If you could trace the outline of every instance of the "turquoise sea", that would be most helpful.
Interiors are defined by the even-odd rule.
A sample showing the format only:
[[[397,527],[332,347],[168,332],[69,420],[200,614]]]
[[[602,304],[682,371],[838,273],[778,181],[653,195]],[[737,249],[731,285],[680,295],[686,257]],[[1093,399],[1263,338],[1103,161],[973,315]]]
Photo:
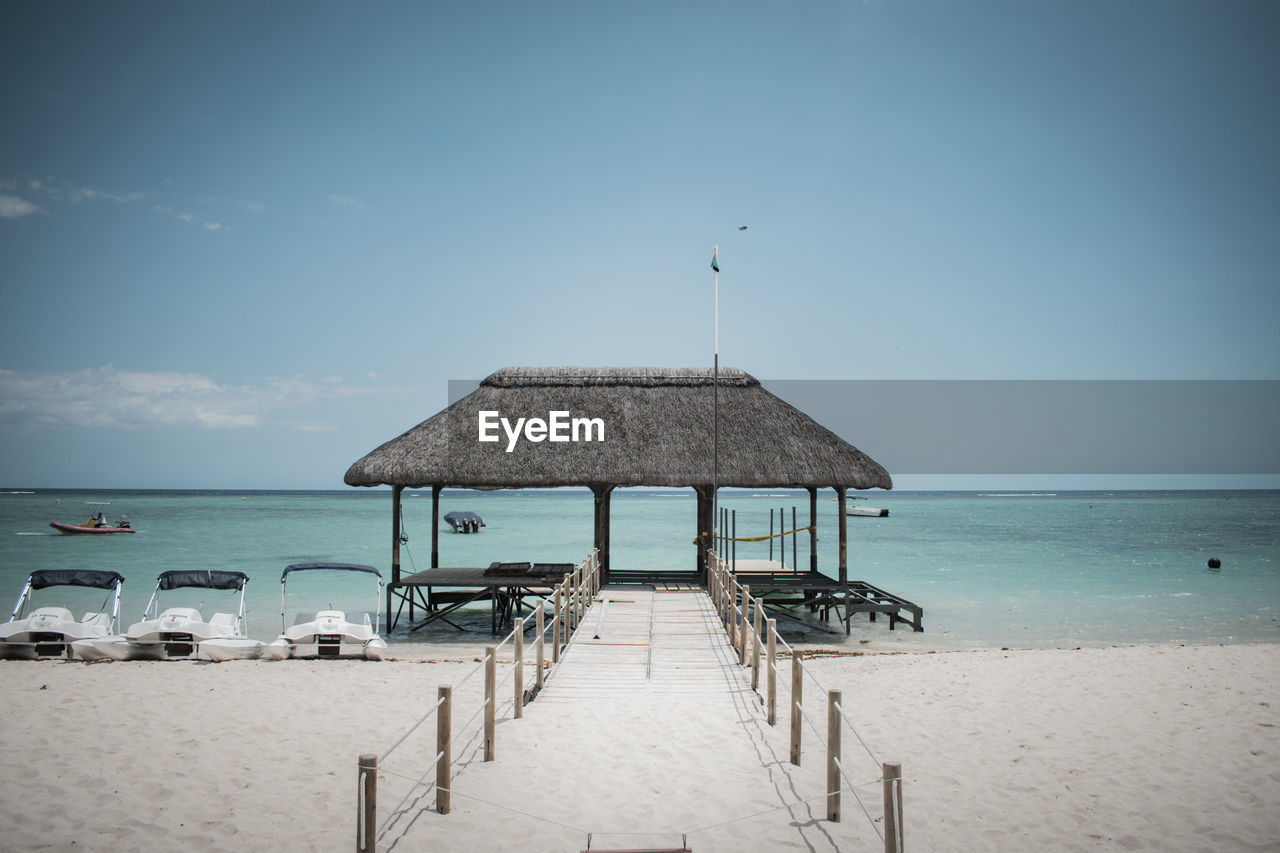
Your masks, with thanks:
[[[1233,492],[867,493],[865,502],[890,509],[889,518],[849,518],[849,577],[869,582],[924,606],[925,634],[856,618],[851,642],[868,639],[878,647],[1055,647],[1119,643],[1280,641],[1280,491]],[[294,562],[337,561],[371,564],[390,577],[391,498],[388,490],[297,492],[37,490],[0,492],[0,606],[11,609],[30,570],[61,568],[113,569],[126,577],[121,622],[139,619],[160,571],[207,568],[244,571],[251,579],[247,595],[250,635],[269,640],[280,630],[280,571]],[[591,549],[593,502],[588,490],[564,489],[539,491],[444,492],[440,511],[472,510],[487,522],[480,535],[456,534],[441,520],[441,566],[484,566],[493,561],[580,561]],[[612,499],[613,568],[692,569],[696,500],[688,490],[619,490]],[[722,491],[720,504],[735,511],[738,537],[768,534],[771,509],[808,524],[808,496],[804,491]],[[372,611],[375,589],[363,577],[336,584],[317,577],[290,586],[289,613],[324,605]],[[430,561],[430,492],[405,493],[403,571],[426,570]],[[137,533],[110,537],[64,536],[49,528],[49,521],[82,521],[97,500],[110,521],[125,514]],[[836,508],[832,492],[819,492],[819,569],[834,575],[837,557]],[[229,609],[226,594],[190,590],[197,600],[166,592],[161,605],[200,605],[205,612]],[[488,634],[487,605],[456,621],[477,641]],[[396,640],[469,639],[447,625],[409,636],[397,631]],[[97,591],[70,590],[72,610],[96,610],[103,600]],[[842,641],[815,625],[782,627],[811,641]],[[768,558],[769,544],[739,543],[738,558]],[[64,604],[63,590],[41,592],[37,604]],[[800,567],[809,566],[807,535],[795,542]],[[792,563],[792,539],[786,539],[785,560]],[[1221,560],[1220,570],[1207,567],[1211,556]]]

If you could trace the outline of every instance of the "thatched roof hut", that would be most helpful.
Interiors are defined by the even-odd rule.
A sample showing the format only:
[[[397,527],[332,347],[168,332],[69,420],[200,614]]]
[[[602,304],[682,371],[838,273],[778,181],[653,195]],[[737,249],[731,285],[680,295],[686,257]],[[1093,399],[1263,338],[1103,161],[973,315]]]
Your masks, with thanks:
[[[349,486],[397,485],[407,487],[529,488],[569,486],[711,486],[714,477],[720,486],[892,488],[892,481],[883,466],[765,389],[755,378],[738,369],[721,368],[715,393],[711,369],[520,367],[501,369],[485,379],[476,391],[365,456],[350,467],[344,479]],[[565,412],[567,441],[511,441],[501,425],[489,430],[497,441],[478,441],[480,411],[498,412],[513,425],[518,417],[548,419],[551,411]],[[572,419],[599,419],[603,424],[603,440],[572,440]],[[718,474],[713,471],[713,396],[718,397]]]
[[[608,567],[608,497],[614,487],[635,486],[693,487],[699,496],[698,531],[711,529],[713,486],[809,488],[812,508],[817,488],[833,487],[842,498],[846,489],[893,488],[889,473],[873,459],[765,389],[749,373],[721,367],[716,380],[711,369],[512,367],[493,372],[474,392],[353,463],[343,479],[350,486],[393,485],[398,519],[400,489],[432,486],[436,498],[443,487],[490,489],[588,486],[597,496],[596,544],[602,548],[602,565]],[[539,419],[542,427],[518,429],[519,419]],[[393,576],[398,576],[398,545],[393,545]],[[843,513],[841,517],[841,576],[844,568]],[[437,565],[438,549],[433,537],[433,567]]]

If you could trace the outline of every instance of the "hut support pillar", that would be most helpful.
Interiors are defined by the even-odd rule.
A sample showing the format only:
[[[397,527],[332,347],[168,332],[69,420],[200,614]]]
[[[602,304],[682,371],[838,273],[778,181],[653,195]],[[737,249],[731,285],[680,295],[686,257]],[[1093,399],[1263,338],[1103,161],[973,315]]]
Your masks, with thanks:
[[[599,552],[599,566],[601,574],[601,583],[609,583],[610,562],[609,543],[610,513],[610,497],[615,486],[611,485],[591,486],[594,497],[595,517],[594,546]]]
[[[442,487],[439,485],[432,485],[432,521],[431,544],[431,558],[430,567],[434,569],[439,567],[439,498]]]
[[[842,587],[847,585],[847,528],[846,499],[847,489],[842,486],[836,486],[838,506],[838,581]]]
[[[707,570],[707,549],[715,546],[712,534],[714,503],[710,487],[694,487],[697,499],[697,529],[695,538],[697,551],[696,564],[698,583],[706,585],[708,581]]]
[[[816,487],[809,487],[807,490],[809,494],[810,519],[809,523],[810,527],[809,533],[810,543],[810,571],[814,572],[818,572],[817,539],[817,491]]]
[[[400,549],[401,527],[402,497],[403,486],[395,485],[392,492],[393,500],[392,548],[391,571],[393,584],[398,584],[400,580],[400,568],[401,562]],[[391,601],[388,597],[388,609]]]
[[[403,485],[395,485],[392,490],[393,504],[391,582],[386,591],[386,618],[387,632],[390,633],[392,622],[392,591],[400,581],[400,550],[401,528],[402,498]]]

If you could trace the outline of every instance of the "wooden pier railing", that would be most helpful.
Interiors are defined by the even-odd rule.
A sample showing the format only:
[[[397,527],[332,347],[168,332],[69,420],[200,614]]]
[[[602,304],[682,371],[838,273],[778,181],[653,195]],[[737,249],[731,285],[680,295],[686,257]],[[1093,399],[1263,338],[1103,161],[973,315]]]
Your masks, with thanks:
[[[525,704],[537,696],[547,675],[554,672],[575,626],[580,624],[601,586],[598,554],[593,552],[533,611],[536,671],[532,689],[526,689],[524,654],[526,619],[518,619],[511,633],[495,646],[486,646],[480,663],[456,684],[438,687],[437,703],[381,754],[361,754],[358,763],[357,853],[374,853],[378,839],[397,817],[410,815],[405,806],[413,795],[434,787],[436,812],[447,815],[451,809],[453,745],[461,734],[480,735],[484,762],[496,759],[496,721],[509,705],[512,720],[522,718]],[[803,755],[803,729],[807,723],[824,753],[826,818],[834,823],[842,821],[842,795],[851,793],[888,853],[903,853],[902,771],[899,763],[881,761],[846,714],[841,690],[826,690],[804,663],[803,651],[791,647],[778,635],[776,619],[765,618],[762,599],[751,595],[750,586],[739,583],[726,562],[712,549],[708,549],[707,592],[740,666],[751,666],[751,686],[761,699],[769,726],[777,726],[780,693],[785,691],[789,717],[789,763],[800,767]],[[387,769],[386,760],[432,716],[437,717],[435,758],[416,778]],[[484,700],[470,718],[455,730],[453,692],[479,672],[484,672]],[[854,766],[846,766],[842,744],[844,732],[850,732],[867,753],[877,777],[858,783],[851,778]],[[406,779],[411,783],[403,797],[379,818],[379,774]],[[498,653],[510,641],[514,645],[510,672],[498,682]],[[882,801],[878,818],[860,791],[873,785],[882,788]],[[778,661],[785,654],[791,655],[790,679],[779,678]],[[547,673],[545,642],[551,633],[551,671]],[[509,701],[498,698],[508,679],[513,682]],[[807,705],[803,698],[809,685],[817,690]],[[816,708],[826,704],[825,727]],[[551,625],[546,625],[546,609],[550,607]],[[482,714],[484,720],[478,729],[472,727]]]
[[[592,551],[534,610],[535,669],[532,688],[527,690],[524,668],[526,621],[520,617],[511,632],[498,644],[485,647],[481,662],[455,685],[439,686],[437,702],[381,754],[363,753],[358,760],[356,853],[375,853],[378,837],[401,811],[412,796],[424,788],[435,788],[435,811],[447,815],[451,808],[452,747],[457,737],[466,732],[482,714],[483,761],[493,761],[496,756],[496,725],[500,709],[508,707],[498,694],[509,678],[513,683],[510,705],[512,719],[522,719],[525,705],[540,693],[547,673],[546,646],[548,628],[551,633],[551,667],[556,666],[575,626],[579,624],[600,587],[599,551]],[[435,759],[417,778],[387,771],[386,760],[433,716],[437,718]],[[484,698],[480,707],[455,733],[453,725],[453,691],[479,672],[484,672]],[[402,798],[378,822],[378,773],[406,778],[411,784]],[[511,670],[499,683],[497,675],[498,653],[509,641],[513,646]],[[545,624],[548,606],[552,625]]]
[[[803,724],[807,722],[826,752],[827,819],[836,822],[841,820],[841,798],[844,791],[852,793],[871,825],[882,840],[886,853],[903,853],[902,798],[901,763],[881,761],[845,713],[841,690],[824,690],[818,680],[804,665],[802,651],[791,647],[778,635],[776,619],[763,619],[763,599],[752,597],[749,584],[740,584],[726,561],[713,550],[708,550],[708,591],[731,644],[737,651],[741,665],[752,667],[751,687],[759,693],[762,646],[766,653],[765,688],[761,696],[769,726],[776,725],[779,682],[777,664],[779,646],[791,655],[789,698],[790,716],[790,762],[797,766],[801,765]],[[853,733],[880,774],[878,779],[856,785],[849,775],[842,758],[842,735],[846,728]],[[806,709],[803,699],[806,678],[826,696],[826,736]],[[883,800],[881,818],[877,819],[859,793],[859,789],[879,783]]]

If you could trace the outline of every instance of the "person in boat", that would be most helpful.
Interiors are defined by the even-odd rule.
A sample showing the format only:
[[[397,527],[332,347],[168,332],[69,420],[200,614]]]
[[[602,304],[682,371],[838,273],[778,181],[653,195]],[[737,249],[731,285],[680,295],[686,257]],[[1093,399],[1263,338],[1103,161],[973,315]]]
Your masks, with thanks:
[[[97,516],[92,525],[96,528],[105,527],[106,523],[105,517],[103,512],[100,510]]]

